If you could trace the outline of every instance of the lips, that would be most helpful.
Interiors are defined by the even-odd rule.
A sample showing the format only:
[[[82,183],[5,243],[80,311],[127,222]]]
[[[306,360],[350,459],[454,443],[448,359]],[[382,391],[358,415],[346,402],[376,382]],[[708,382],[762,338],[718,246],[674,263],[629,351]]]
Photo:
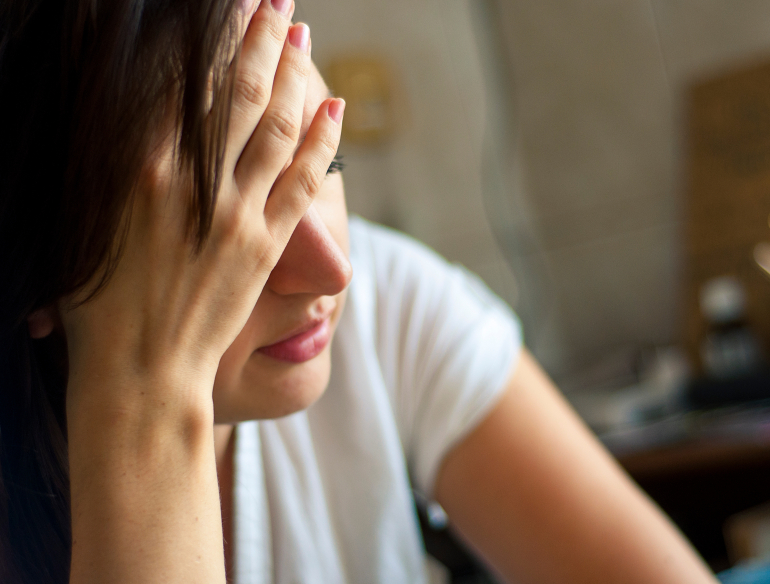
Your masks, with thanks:
[[[292,363],[302,363],[315,357],[325,349],[331,338],[331,328],[330,317],[310,322],[298,332],[294,333],[290,337],[268,346],[260,347],[257,352],[271,358],[281,361]]]

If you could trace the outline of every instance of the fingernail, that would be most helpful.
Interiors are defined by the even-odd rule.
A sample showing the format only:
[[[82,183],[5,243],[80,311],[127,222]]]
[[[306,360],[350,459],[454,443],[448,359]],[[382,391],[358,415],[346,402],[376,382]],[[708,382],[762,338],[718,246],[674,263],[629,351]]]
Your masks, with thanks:
[[[292,7],[293,0],[271,0],[271,3],[274,9],[285,16],[288,16],[291,10],[291,5]]]
[[[309,28],[304,22],[291,27],[288,34],[290,43],[295,47],[304,52],[307,52],[309,48],[309,41],[310,33]]]
[[[328,107],[328,115],[335,123],[339,124],[341,122],[345,109],[346,103],[342,98],[338,98],[331,101]]]

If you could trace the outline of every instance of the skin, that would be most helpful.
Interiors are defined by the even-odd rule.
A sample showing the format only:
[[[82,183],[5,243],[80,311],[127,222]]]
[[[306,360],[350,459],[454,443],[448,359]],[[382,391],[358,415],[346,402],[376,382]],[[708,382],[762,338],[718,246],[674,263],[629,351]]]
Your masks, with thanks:
[[[459,532],[507,581],[525,583],[566,582],[581,583],[612,582],[678,584],[716,582],[703,562],[652,502],[638,489],[575,414],[526,350],[508,381],[503,397],[487,418],[448,454],[438,474],[435,496],[448,512]],[[303,365],[280,365],[253,351],[266,341],[260,332],[295,312],[297,306],[309,307],[335,300],[335,325],[344,302],[344,285],[349,277],[347,223],[342,184],[339,175],[329,175],[314,203],[324,224],[313,229],[313,239],[303,229],[311,227],[302,220],[259,299],[246,328],[221,361],[214,393],[215,405],[234,412],[229,419],[245,419],[245,413],[286,413],[304,408],[320,396],[329,380],[329,350]],[[230,540],[232,505],[232,425],[222,425],[215,434],[226,542]],[[328,90],[315,71],[307,91],[306,120]],[[257,398],[267,385],[268,393]]]
[[[327,387],[331,368],[330,342],[319,355],[303,363],[293,364],[282,362],[260,353],[256,350],[279,340],[298,323],[320,314],[330,315],[332,330],[336,329],[345,303],[347,286],[352,276],[349,254],[347,215],[341,174],[328,174],[307,213],[299,223],[268,280],[244,328],[220,360],[213,391],[215,419],[214,439],[222,512],[225,550],[228,572],[232,564],[230,543],[232,539],[233,424],[241,421],[281,417],[306,408],[319,398]],[[313,68],[309,81],[303,117],[303,134],[318,108],[328,96],[329,91],[317,70]]]
[[[295,329],[298,324],[320,315],[329,315],[334,331],[344,308],[347,287],[353,274],[349,259],[347,217],[342,180],[338,173],[327,176],[307,214],[302,218],[267,282],[245,326],[224,354],[218,368],[213,392],[216,422],[228,425],[246,420],[280,417],[304,409],[318,399],[327,386],[330,372],[330,344],[317,356],[303,363],[285,363],[256,351],[261,347],[271,345]],[[317,71],[313,70],[308,89],[307,111],[315,111],[327,97],[328,91]]]
[[[175,183],[168,163],[150,169],[125,256],[106,292],[77,310],[46,308],[27,319],[32,337],[48,335],[60,319],[71,349],[71,375],[68,398],[74,544],[71,582],[224,582],[232,529],[233,424],[246,420],[279,417],[309,407],[326,389],[330,370],[330,347],[304,363],[287,363],[258,352],[315,317],[328,315],[333,330],[342,312],[351,273],[344,192],[340,175],[321,176],[335,151],[340,129],[328,121],[328,90],[307,57],[284,45],[290,16],[278,14],[264,1],[245,34],[241,72],[247,81],[270,78],[283,49],[285,88],[277,81],[269,104],[257,103],[236,91],[227,165],[234,179],[218,205],[212,240],[218,244],[190,265],[186,247],[179,243],[181,204],[158,197]],[[526,350],[510,377],[502,398],[486,419],[448,453],[438,474],[435,495],[464,537],[510,582],[715,583],[713,577],[677,531],[633,484],[576,417]],[[284,158],[265,159],[270,137],[271,109],[282,104],[281,115],[297,120],[297,131],[278,147]],[[303,165],[319,176],[317,193],[302,192],[295,171]],[[239,217],[245,213],[259,229],[244,233]]]
[[[291,26],[292,4],[261,2],[257,9],[242,2],[239,14],[244,36],[235,76],[230,126],[225,147],[222,181],[209,238],[200,253],[192,256],[185,225],[186,182],[179,176],[173,122],[160,126],[138,182],[122,257],[108,285],[90,302],[78,303],[79,297],[63,299],[57,307],[68,345],[67,417],[73,541],[70,582],[78,584],[143,582],[224,583],[225,569],[214,441],[215,404],[241,399],[263,415],[284,414],[287,401],[302,407],[319,393],[326,381],[292,392],[293,380],[323,373],[323,358],[309,368],[296,367],[297,374],[278,366],[264,378],[270,382],[263,392],[276,398],[255,400],[238,392],[240,375],[215,382],[225,351],[234,346],[227,359],[243,359],[238,336],[268,343],[319,304],[296,289],[291,311],[269,327],[248,327],[249,319],[293,233],[318,238],[320,210],[307,211],[319,191],[338,146],[344,102],[324,98],[309,124],[302,124],[311,70],[309,32],[305,25]],[[30,333],[46,332],[45,314],[36,314],[30,322]],[[280,279],[280,267],[271,289],[280,292],[291,278]],[[303,125],[307,126],[306,138],[299,144]],[[342,309],[333,302],[332,313]]]
[[[437,478],[435,496],[448,513],[459,532],[508,581],[523,584],[535,583],[716,584],[716,579],[674,526],[632,481],[577,416],[530,354],[525,350],[510,378],[501,399],[486,419],[446,455]]]

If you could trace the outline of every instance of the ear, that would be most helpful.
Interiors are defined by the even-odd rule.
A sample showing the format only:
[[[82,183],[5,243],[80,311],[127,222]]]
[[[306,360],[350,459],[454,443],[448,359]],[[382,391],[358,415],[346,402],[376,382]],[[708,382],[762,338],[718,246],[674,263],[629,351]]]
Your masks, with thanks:
[[[55,308],[52,306],[47,306],[33,311],[27,318],[28,329],[30,336],[34,339],[40,339],[49,336],[54,328],[56,320]]]

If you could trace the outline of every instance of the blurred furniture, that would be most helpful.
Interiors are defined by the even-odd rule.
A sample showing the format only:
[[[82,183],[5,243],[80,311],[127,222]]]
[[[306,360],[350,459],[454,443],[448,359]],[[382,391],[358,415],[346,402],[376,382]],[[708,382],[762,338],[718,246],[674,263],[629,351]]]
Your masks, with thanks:
[[[619,448],[620,441],[607,445],[618,452],[618,461],[639,484],[675,522],[715,571],[724,570],[730,566],[723,531],[726,520],[737,513],[770,500],[770,406],[763,402],[754,406],[734,406],[708,412],[693,412],[682,418],[678,425],[684,431],[677,433],[669,431],[670,441],[633,449],[629,439]],[[650,424],[653,433],[656,424]]]
[[[690,87],[685,104],[687,116],[684,177],[685,181],[683,283],[684,298],[683,341],[693,362],[700,364],[702,347],[709,330],[709,324],[700,309],[700,294],[704,284],[712,279],[724,276],[734,276],[746,291],[746,318],[766,348],[770,348],[770,278],[755,263],[754,250],[758,243],[769,241],[768,215],[770,211],[770,63],[765,62],[697,83]]]

